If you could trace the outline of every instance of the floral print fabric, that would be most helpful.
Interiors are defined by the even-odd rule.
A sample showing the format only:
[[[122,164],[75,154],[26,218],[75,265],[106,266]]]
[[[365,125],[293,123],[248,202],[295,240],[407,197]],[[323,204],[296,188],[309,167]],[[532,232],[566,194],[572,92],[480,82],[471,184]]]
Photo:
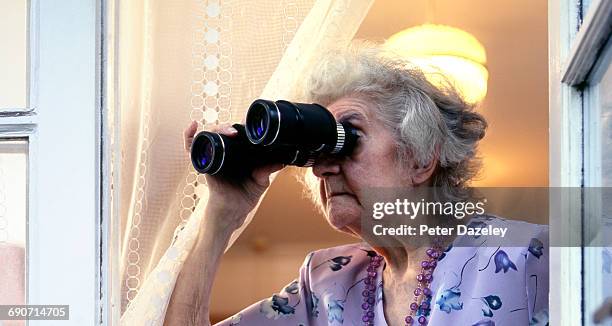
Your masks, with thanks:
[[[430,304],[432,308],[428,313],[429,325],[466,325],[483,326],[506,325],[548,325],[548,226],[486,216],[480,216],[472,219],[470,223],[508,227],[508,233],[521,236],[512,240],[513,246],[500,246],[477,241],[478,245],[465,246],[457,245],[466,240],[475,241],[477,237],[466,239],[459,237],[443,253],[434,272],[431,287],[433,293]],[[308,255],[300,269],[299,278],[289,284],[278,293],[253,305],[216,325],[244,325],[248,326],[271,325],[363,325],[362,295],[368,264],[374,252],[366,243],[358,243],[315,251]],[[382,273],[378,273],[376,284],[375,315],[374,325],[386,325],[383,309]]]

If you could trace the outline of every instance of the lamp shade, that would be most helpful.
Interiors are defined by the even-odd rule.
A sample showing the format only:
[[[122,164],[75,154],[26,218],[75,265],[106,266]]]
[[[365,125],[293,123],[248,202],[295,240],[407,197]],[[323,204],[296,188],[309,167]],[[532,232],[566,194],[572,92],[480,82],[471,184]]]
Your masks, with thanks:
[[[409,28],[393,35],[385,43],[386,48],[409,59],[420,68],[434,84],[439,84],[441,80],[440,72],[444,74],[455,86],[461,93],[466,101],[470,103],[480,102],[485,96],[487,91],[488,72],[486,68],[486,53],[482,44],[472,35],[462,30],[453,27],[442,25],[425,24],[420,26]]]

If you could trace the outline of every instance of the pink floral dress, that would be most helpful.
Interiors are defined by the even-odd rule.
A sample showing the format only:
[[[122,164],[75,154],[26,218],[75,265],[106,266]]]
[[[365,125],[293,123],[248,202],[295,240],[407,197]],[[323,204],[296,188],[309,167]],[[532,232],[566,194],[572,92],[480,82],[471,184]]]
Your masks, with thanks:
[[[427,317],[429,325],[548,325],[548,292],[549,288],[548,263],[548,226],[540,225],[488,216],[478,216],[469,221],[471,226],[484,227],[491,225],[508,227],[508,233],[520,236],[522,246],[491,246],[478,240],[478,236],[469,236],[480,245],[468,246],[456,246],[457,240],[447,248],[438,260],[431,285],[430,309],[416,312]],[[308,255],[300,269],[298,278],[270,297],[256,303],[216,325],[260,326],[258,325],[367,325],[362,320],[364,312],[362,306],[368,263],[375,252],[364,242],[315,251]],[[377,274],[374,325],[387,325],[383,310],[382,272]],[[406,302],[407,315],[410,302]]]

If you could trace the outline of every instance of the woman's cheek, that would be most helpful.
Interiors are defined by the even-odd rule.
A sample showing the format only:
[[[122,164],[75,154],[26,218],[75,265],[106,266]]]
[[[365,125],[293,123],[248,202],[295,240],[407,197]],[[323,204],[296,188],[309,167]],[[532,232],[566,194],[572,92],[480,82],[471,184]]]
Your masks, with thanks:
[[[350,174],[350,183],[352,187],[356,188],[355,191],[366,186],[375,184],[372,179],[373,176],[379,175],[380,171],[376,160],[368,159],[355,162],[348,167],[348,171]]]

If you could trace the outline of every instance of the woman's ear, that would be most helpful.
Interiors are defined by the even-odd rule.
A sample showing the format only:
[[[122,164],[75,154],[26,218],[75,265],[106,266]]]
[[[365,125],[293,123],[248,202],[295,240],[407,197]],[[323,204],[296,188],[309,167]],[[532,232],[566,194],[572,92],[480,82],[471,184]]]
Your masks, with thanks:
[[[417,186],[423,184],[430,180],[432,176],[435,171],[439,161],[440,146],[436,145],[433,155],[432,159],[424,166],[419,166],[415,161],[413,168],[413,173],[411,177],[412,179],[412,185]]]

